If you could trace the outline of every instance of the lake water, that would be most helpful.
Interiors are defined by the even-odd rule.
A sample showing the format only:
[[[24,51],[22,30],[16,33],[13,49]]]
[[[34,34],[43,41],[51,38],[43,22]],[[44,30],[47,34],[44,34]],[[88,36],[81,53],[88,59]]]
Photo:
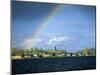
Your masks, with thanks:
[[[27,59],[13,60],[12,61],[12,73],[15,74],[20,74],[33,73],[37,73],[50,72],[65,71],[81,70],[83,70],[96,69],[96,57],[94,56],[83,56],[81,57],[69,57],[55,58],[39,58]]]

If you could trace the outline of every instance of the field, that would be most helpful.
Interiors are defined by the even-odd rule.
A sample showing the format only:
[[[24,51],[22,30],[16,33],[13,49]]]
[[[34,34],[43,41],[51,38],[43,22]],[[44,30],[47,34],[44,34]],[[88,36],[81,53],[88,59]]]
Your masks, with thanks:
[[[38,58],[24,59],[13,59],[12,62],[12,73],[15,74],[20,74],[33,73],[37,73],[50,72],[65,71],[81,70],[83,70],[96,69],[96,56],[82,56],[80,57],[67,57],[53,58]]]

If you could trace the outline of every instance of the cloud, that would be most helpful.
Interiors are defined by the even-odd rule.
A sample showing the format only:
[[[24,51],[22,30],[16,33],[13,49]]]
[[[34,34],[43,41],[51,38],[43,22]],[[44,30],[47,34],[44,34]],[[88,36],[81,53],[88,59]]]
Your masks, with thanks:
[[[13,46],[14,48],[18,46],[16,44],[12,44],[12,48]]]
[[[13,41],[11,41],[11,46],[13,47],[17,47],[16,43]]]
[[[34,37],[24,39],[20,45],[21,48],[25,48],[26,49],[34,47],[45,47],[48,46],[46,47],[55,46],[66,46],[66,45],[71,43],[73,39],[65,34],[61,33],[63,34],[59,33],[47,33],[49,34],[45,34],[37,38],[32,38]]]
[[[28,38],[24,40],[21,45],[22,48],[31,48],[34,43],[40,43],[44,40],[43,39],[37,38],[32,39],[34,38]]]
[[[54,37],[49,39],[47,43],[49,45],[62,45],[70,43],[68,42],[71,41],[71,38],[70,38],[66,36],[56,36]]]

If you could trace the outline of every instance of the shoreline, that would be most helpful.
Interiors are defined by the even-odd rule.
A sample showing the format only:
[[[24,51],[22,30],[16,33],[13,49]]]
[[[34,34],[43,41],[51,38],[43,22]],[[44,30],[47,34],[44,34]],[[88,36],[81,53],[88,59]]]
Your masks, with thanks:
[[[35,57],[23,58],[12,58],[10,59],[15,60],[28,59],[37,59],[48,58],[48,59],[51,58],[65,58],[78,57],[97,57],[95,56],[64,56],[60,57],[62,56],[57,57],[53,56],[55,57],[37,57],[39,58]]]

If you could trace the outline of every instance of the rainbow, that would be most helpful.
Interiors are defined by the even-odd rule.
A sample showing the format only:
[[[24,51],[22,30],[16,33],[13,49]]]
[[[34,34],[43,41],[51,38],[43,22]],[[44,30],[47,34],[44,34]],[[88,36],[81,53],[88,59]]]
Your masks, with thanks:
[[[47,17],[41,22],[43,23],[40,23],[38,28],[36,32],[35,30],[35,34],[33,31],[33,33],[30,37],[25,39],[23,43],[23,47],[27,49],[31,48],[33,48],[31,47],[36,45],[36,41],[35,41],[43,31],[48,25],[48,24],[53,17],[60,11],[61,7],[60,5],[56,5],[51,11]]]

